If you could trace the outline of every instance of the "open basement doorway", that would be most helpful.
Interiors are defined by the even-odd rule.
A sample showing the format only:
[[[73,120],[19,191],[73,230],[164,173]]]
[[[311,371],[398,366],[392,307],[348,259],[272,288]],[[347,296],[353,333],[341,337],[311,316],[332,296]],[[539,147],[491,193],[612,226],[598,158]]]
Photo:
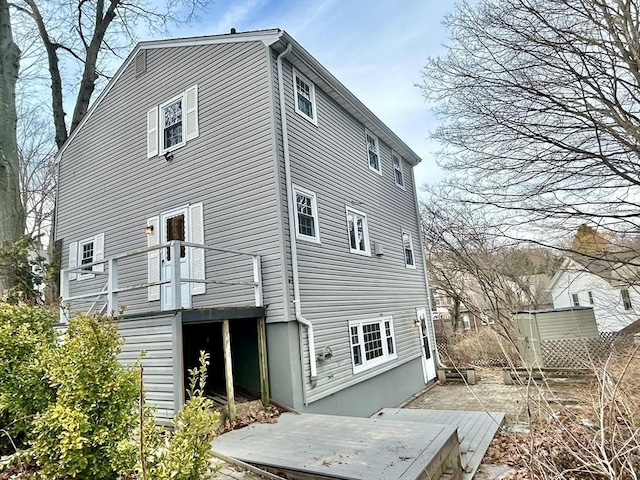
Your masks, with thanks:
[[[226,390],[226,384],[223,347],[222,321],[211,321],[202,323],[183,324],[183,345],[185,389],[189,387],[189,370],[199,365],[199,359],[200,351],[204,350],[210,354],[210,364],[208,368],[208,379],[205,391],[207,396],[212,399],[217,406],[223,406],[227,405]],[[237,403],[260,399],[260,384],[257,327],[257,319],[234,319],[229,322],[232,364],[235,399]]]

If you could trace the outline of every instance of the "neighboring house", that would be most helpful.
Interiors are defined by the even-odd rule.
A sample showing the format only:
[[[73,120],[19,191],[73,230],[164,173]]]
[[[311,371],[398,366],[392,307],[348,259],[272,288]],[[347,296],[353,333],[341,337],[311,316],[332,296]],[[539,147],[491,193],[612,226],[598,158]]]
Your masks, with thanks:
[[[617,332],[636,321],[640,318],[640,282],[638,282],[637,267],[628,266],[629,259],[634,263],[632,259],[613,255],[609,258],[595,259],[581,254],[566,258],[552,279],[548,287],[553,299],[554,308],[579,307],[585,306],[593,308],[599,332]]]
[[[121,359],[131,361],[143,349],[148,400],[158,406],[158,416],[168,418],[183,401],[185,370],[194,366],[200,349],[211,351],[210,388],[224,388],[226,376],[222,344],[229,328],[235,387],[255,392],[263,388],[261,338],[265,330],[271,398],[302,411],[368,416],[382,407],[396,406],[435,378],[435,350],[413,168],[422,160],[287,33],[277,29],[252,32],[139,43],[58,154],[59,184],[55,237],[63,244],[62,297],[67,310],[128,307],[120,326],[126,341]]]

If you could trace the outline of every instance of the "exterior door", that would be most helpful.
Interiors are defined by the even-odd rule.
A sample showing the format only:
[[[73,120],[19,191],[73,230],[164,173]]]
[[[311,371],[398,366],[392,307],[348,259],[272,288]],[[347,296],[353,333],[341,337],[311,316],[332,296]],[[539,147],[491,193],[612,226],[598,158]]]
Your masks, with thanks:
[[[431,327],[431,323],[427,316],[427,310],[424,308],[417,308],[416,311],[420,332],[422,352],[422,360],[425,383],[427,383],[436,378],[437,374],[436,369],[436,359],[433,351],[434,347],[432,344],[430,332]]]
[[[188,210],[184,208],[161,214],[160,222],[161,234],[161,244],[173,240],[187,241],[188,236]],[[170,247],[163,248],[161,252],[161,270],[162,280],[166,280],[170,279],[173,266],[176,260],[179,264],[182,278],[189,278],[189,254],[188,249],[182,246],[180,250],[180,258],[176,259],[172,258]],[[163,284],[161,289],[162,293],[161,298],[163,310],[171,310],[181,308],[191,308],[190,284],[184,281],[181,285],[181,300],[182,304],[179,308],[173,305],[171,284]]]

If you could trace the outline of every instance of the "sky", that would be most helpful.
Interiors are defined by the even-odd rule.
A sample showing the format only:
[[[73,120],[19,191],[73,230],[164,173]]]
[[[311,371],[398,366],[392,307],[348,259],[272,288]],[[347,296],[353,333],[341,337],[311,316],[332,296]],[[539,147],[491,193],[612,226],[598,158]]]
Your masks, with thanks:
[[[189,36],[228,33],[233,26],[238,32],[269,28],[282,28],[291,35],[422,158],[422,162],[415,170],[417,185],[433,184],[443,177],[443,172],[437,167],[434,154],[438,149],[437,143],[428,141],[429,131],[435,128],[436,122],[416,84],[420,83],[422,70],[428,57],[443,54],[448,32],[441,25],[444,16],[454,10],[454,0],[219,0],[201,17],[200,22],[186,29],[181,29],[179,36]]]

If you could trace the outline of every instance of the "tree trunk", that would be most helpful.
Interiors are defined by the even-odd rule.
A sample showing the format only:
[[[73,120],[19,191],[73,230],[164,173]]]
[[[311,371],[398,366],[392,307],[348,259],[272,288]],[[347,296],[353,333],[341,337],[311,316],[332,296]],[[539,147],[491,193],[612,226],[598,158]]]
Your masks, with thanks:
[[[23,234],[25,223],[24,215],[20,197],[19,176],[19,164],[17,142],[17,118],[15,98],[15,90],[19,69],[20,50],[13,40],[10,18],[9,7],[7,0],[0,0],[0,171],[0,243],[5,241],[14,242]],[[14,282],[6,273],[0,270],[0,296],[6,288],[13,286]]]

